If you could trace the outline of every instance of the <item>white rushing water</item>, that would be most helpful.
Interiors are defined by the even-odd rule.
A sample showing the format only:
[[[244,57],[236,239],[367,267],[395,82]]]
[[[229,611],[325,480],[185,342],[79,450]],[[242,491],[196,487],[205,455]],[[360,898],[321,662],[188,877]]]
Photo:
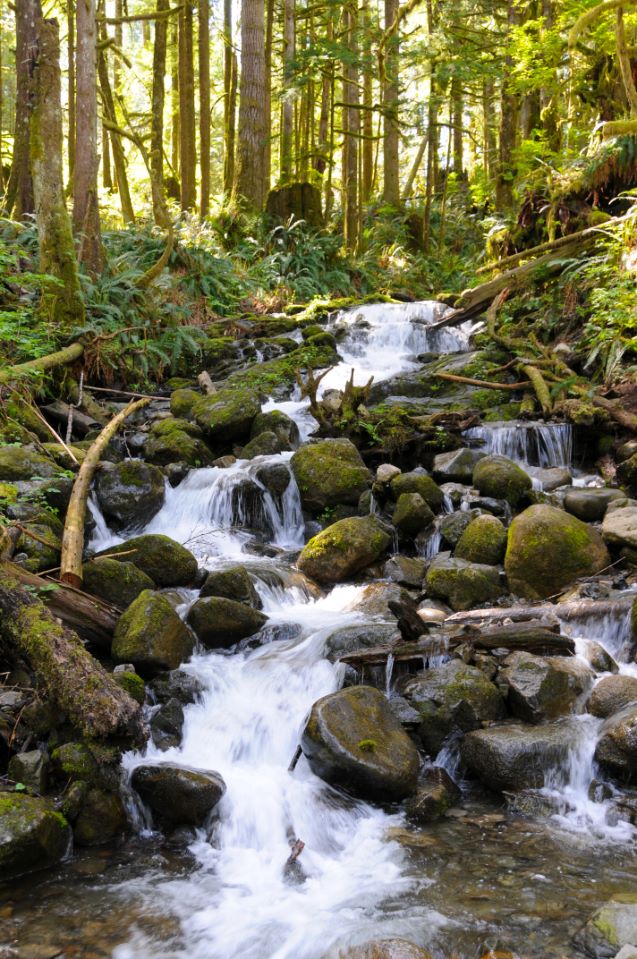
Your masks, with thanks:
[[[573,445],[573,430],[570,424],[550,424],[517,421],[509,423],[491,423],[469,428],[464,435],[470,441],[480,442],[480,449],[490,454],[502,455],[524,465],[545,468],[561,467],[570,468],[572,463]]]

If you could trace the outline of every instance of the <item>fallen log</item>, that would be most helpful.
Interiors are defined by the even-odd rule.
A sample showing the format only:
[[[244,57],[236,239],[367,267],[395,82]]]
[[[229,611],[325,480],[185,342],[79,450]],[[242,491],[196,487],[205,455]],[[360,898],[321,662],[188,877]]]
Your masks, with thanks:
[[[460,375],[439,372],[432,375],[435,377],[447,381],[489,389],[500,390],[516,390],[525,389],[532,385],[531,380],[512,383],[499,383],[460,376]]]
[[[636,597],[633,592],[612,599],[598,600],[581,599],[557,604],[550,603],[506,608],[495,607],[451,614],[445,621],[445,625],[459,625],[483,622],[492,623],[502,622],[508,619],[514,622],[543,619],[552,617],[563,621],[567,621],[588,616],[603,616],[620,612],[627,613]]]
[[[37,373],[42,373],[61,365],[67,365],[82,357],[84,350],[84,344],[76,342],[60,350],[42,357],[0,370],[0,382],[5,383],[26,374]]]
[[[575,651],[575,643],[571,638],[561,635],[557,624],[553,627],[534,621],[515,624],[503,624],[494,628],[481,629],[473,635],[470,633],[456,638],[462,642],[469,643],[476,649],[490,650],[504,648],[513,651],[519,650],[539,655],[573,655]]]
[[[96,429],[101,428],[104,424],[78,409],[58,399],[54,401],[46,406],[42,407],[43,412],[56,422],[65,425],[68,421],[72,409],[73,431],[81,436],[85,436],[89,432]]]
[[[339,657],[338,662],[355,667],[386,665],[389,655],[393,657],[394,662],[401,663],[416,662],[422,666],[424,660],[444,654],[448,647],[446,636],[424,638],[412,643],[399,643],[357,650]]]
[[[52,699],[69,720],[83,735],[93,738],[122,737],[135,743],[140,743],[144,740],[141,707],[115,682],[113,678],[86,650],[76,634],[59,623],[40,598],[27,591],[16,576],[13,566],[3,562],[0,566],[0,634],[11,650],[24,658]]]

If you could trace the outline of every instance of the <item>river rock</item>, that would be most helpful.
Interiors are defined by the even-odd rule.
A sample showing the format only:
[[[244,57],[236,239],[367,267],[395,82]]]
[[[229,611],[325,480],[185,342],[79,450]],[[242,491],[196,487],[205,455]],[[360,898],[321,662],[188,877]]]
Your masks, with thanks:
[[[478,510],[457,510],[444,516],[441,521],[439,527],[443,542],[449,546],[455,547],[469,525],[481,514]]]
[[[609,545],[637,549],[637,507],[629,506],[628,507],[607,511],[603,521],[602,532],[604,539]]]
[[[610,557],[599,533],[575,517],[557,508],[546,505],[535,505],[526,510],[514,519],[509,530],[505,567],[510,588],[512,592],[527,599],[542,599],[558,593],[578,578],[592,575],[609,565]]]
[[[563,504],[566,511],[583,521],[593,523],[602,521],[611,502],[621,499],[625,496],[620,490],[612,489],[576,489],[568,490],[564,498]]]
[[[123,543],[104,550],[98,556],[109,556],[114,559],[118,559],[119,554],[123,552],[122,560],[132,563],[150,577],[157,586],[166,587],[191,586],[196,579],[198,567],[195,557],[183,546],[163,534],[145,534],[127,540]]]
[[[595,760],[606,770],[618,778],[623,779],[634,779],[637,772],[637,704],[633,704],[606,719],[601,729],[595,752]]]
[[[117,662],[132,663],[142,674],[164,669],[174,669],[191,656],[194,646],[192,634],[179,617],[166,597],[145,589],[120,617],[115,629],[111,651],[113,657]]]
[[[395,624],[387,623],[365,623],[339,627],[329,634],[325,641],[324,656],[332,662],[338,661],[340,657],[359,651],[380,646],[384,646],[397,639],[399,635]]]
[[[565,486],[570,486],[572,482],[572,475],[568,469],[561,467],[554,467],[550,468],[537,468],[533,469],[533,477],[542,484],[542,492],[547,493]]]
[[[291,465],[300,491],[303,507],[311,511],[319,512],[327,507],[332,507],[342,504],[356,506],[362,493],[368,489],[370,477],[369,472],[355,446],[347,438],[323,440],[307,444],[298,449],[292,458]]]
[[[461,758],[467,769],[485,785],[496,791],[508,790],[513,791],[543,787],[547,771],[566,761],[575,739],[573,730],[565,720],[534,726],[517,723],[509,723],[468,732],[461,745]]]
[[[34,749],[14,755],[9,761],[7,773],[10,780],[16,783],[22,783],[30,792],[40,795],[47,791],[49,759],[47,755],[39,749]]]
[[[173,417],[154,421],[150,428],[150,433],[144,448],[144,457],[149,462],[162,467],[180,463],[192,468],[208,465],[211,461],[212,455],[203,438],[203,432],[196,424],[184,419]]]
[[[498,455],[488,455],[479,461],[474,468],[472,480],[473,486],[477,488],[481,495],[490,498],[506,500],[514,508],[532,488],[532,480],[524,470],[511,460],[506,457]]]
[[[95,482],[95,492],[100,508],[109,522],[117,529],[145,526],[159,510],[163,504],[165,493],[165,482],[163,473],[159,468],[139,460],[129,459],[116,464],[103,465],[97,474]]]
[[[204,396],[199,396],[191,408],[191,416],[209,440],[226,445],[230,442],[248,438],[254,420],[260,412],[261,402],[257,391],[250,389],[237,387],[218,390],[214,393]]]
[[[250,434],[251,440],[266,432],[273,433],[285,449],[296,449],[300,441],[300,435],[298,426],[292,419],[280,410],[272,410],[268,412],[258,414],[253,421]]]
[[[183,705],[187,705],[196,702],[204,692],[204,687],[195,676],[184,670],[176,669],[158,676],[151,680],[149,687],[155,700],[160,703],[167,703],[173,698]]]
[[[425,825],[440,818],[460,799],[461,791],[443,767],[431,767],[424,772],[414,795],[407,800],[405,808],[408,818],[413,822],[419,825]]]
[[[242,449],[238,455],[242,459],[252,459],[258,456],[270,456],[292,449],[272,431],[266,431],[259,434],[248,442]]]
[[[278,462],[262,464],[255,472],[255,477],[271,494],[274,498],[280,498],[289,486],[291,479],[291,475],[290,470],[287,464]]]
[[[404,939],[389,939],[370,942],[338,952],[338,959],[432,959],[431,954],[425,950]]]
[[[266,625],[268,617],[250,606],[224,597],[210,596],[199,600],[192,605],[188,613],[187,620],[201,642],[208,648],[229,648],[242,639],[252,636]]]
[[[621,462],[617,468],[617,478],[626,491],[632,495],[637,494],[637,454],[634,454]]]
[[[223,778],[216,772],[206,772],[168,763],[141,765],[134,769],[131,778],[131,783],[142,799],[159,819],[169,825],[201,825],[216,806],[224,794],[226,787]]]
[[[465,732],[480,728],[483,723],[503,718],[505,714],[504,702],[498,690],[487,678],[482,671],[459,660],[452,660],[444,665],[427,670],[411,679],[405,684],[403,691],[405,697],[421,716],[420,738],[429,755],[436,755],[449,737],[458,732]]]
[[[0,481],[9,483],[29,480],[33,477],[51,478],[57,476],[60,472],[58,465],[51,459],[26,447],[7,445],[0,447]]]
[[[301,736],[301,747],[314,773],[324,780],[365,799],[386,800],[399,800],[411,794],[416,787],[420,760],[415,746],[393,714],[385,697],[379,690],[366,686],[356,686],[340,690],[324,697],[314,704]]]
[[[377,468],[374,482],[383,485],[388,485],[393,479],[401,474],[401,469],[393,464],[385,463],[379,465]]]
[[[417,557],[409,557],[399,554],[395,554],[386,561],[383,567],[382,574],[384,578],[388,579],[392,582],[409,587],[420,589],[424,578],[426,567],[426,561]]]
[[[617,663],[604,647],[599,642],[588,640],[581,647],[580,654],[589,664],[595,672],[599,673],[604,672],[618,673],[619,667]]]
[[[175,698],[171,698],[154,712],[150,722],[150,730],[153,744],[163,751],[179,745],[181,741],[181,737],[184,721],[184,713],[182,704]]]
[[[213,571],[208,574],[200,592],[200,598],[215,596],[234,600],[239,603],[244,603],[256,609],[262,609],[262,602],[250,577],[244,566],[237,565],[220,570]]]
[[[320,583],[332,583],[344,580],[375,561],[391,545],[391,538],[379,521],[373,516],[347,518],[336,522],[311,539],[304,548],[298,560],[298,568],[309,577]]]
[[[412,471],[413,472],[402,473],[391,481],[391,489],[393,497],[397,501],[402,494],[409,493],[419,493],[433,512],[438,513],[442,509],[444,498],[443,492],[433,479],[424,472]]]
[[[618,893],[595,912],[580,931],[574,936],[573,941],[576,946],[592,959],[618,959],[619,954],[624,959],[623,953],[625,945],[637,947],[637,893],[630,891],[623,893]],[[628,952],[627,959],[631,956]]]
[[[413,537],[423,530],[431,526],[434,520],[434,514],[419,493],[402,493],[398,498],[392,517],[392,524],[403,535]]]
[[[434,479],[440,483],[454,482],[468,485],[472,483],[473,472],[477,463],[488,455],[481,451],[468,448],[467,447],[436,455],[434,459],[433,472]]]
[[[484,515],[476,518],[470,523],[460,537],[454,552],[455,557],[472,562],[493,566],[501,563],[505,555],[507,540],[507,532],[501,521],[492,515]]]
[[[543,658],[524,651],[515,651],[507,657],[499,675],[499,681],[505,684],[508,690],[508,703],[511,713],[518,718],[530,723],[536,724],[569,713],[573,704],[582,691],[581,687],[572,680],[568,674],[547,658]],[[561,658],[556,656],[555,663]]]
[[[431,563],[425,578],[425,582],[428,596],[446,601],[456,611],[464,611],[486,602],[492,602],[501,596],[504,591],[500,583],[499,570],[493,566],[471,563],[462,559],[439,555]]]
[[[34,870],[48,867],[61,861],[69,852],[71,840],[71,830],[65,818],[53,810],[48,802],[42,799],[14,793],[1,793],[0,798],[0,872],[4,881]]]
[[[127,820],[125,811],[119,795],[100,789],[89,789],[84,796],[73,829],[74,841],[81,846],[89,846],[102,845],[111,841],[123,832],[127,826]]]
[[[595,686],[591,694],[587,707],[588,711],[599,718],[607,718],[633,704],[637,705],[637,677],[625,675],[614,675],[601,678]]]
[[[83,565],[83,587],[85,591],[119,607],[125,609],[145,590],[154,589],[154,582],[149,576],[131,562],[120,561],[106,556],[101,556]]]

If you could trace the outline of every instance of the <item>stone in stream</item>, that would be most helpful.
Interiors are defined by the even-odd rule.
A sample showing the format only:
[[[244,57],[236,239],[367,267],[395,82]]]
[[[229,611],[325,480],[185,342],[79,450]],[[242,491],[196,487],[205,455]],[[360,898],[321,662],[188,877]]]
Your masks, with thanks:
[[[204,687],[197,678],[184,670],[177,669],[166,673],[160,674],[149,683],[149,687],[155,700],[160,703],[167,703],[173,698],[183,705],[187,705],[197,701],[204,691]]]
[[[419,493],[403,493],[398,497],[392,517],[392,524],[403,535],[413,537],[423,530],[431,526],[434,520],[434,515],[424,499]]]
[[[511,460],[506,457],[498,455],[489,455],[480,460],[475,466],[472,479],[472,483],[482,496],[505,500],[514,508],[532,488],[532,480],[524,470]]]
[[[145,445],[144,454],[146,461],[161,466],[167,466],[178,463],[182,463],[191,468],[208,465],[213,457],[203,438],[203,432],[197,425],[185,419],[170,417],[165,419],[153,422],[150,428],[149,437]]]
[[[301,747],[314,773],[329,783],[343,788],[361,798],[383,801],[400,800],[413,793],[416,787],[420,761],[416,748],[392,712],[385,696],[374,687],[356,686],[343,689],[319,699],[312,707],[301,737]]]
[[[7,773],[10,780],[16,783],[21,783],[31,792],[40,795],[47,791],[49,759],[47,755],[39,749],[34,749],[14,755],[9,761]]]
[[[344,518],[330,526],[309,541],[301,553],[298,562],[298,568],[309,577],[323,584],[343,581],[379,558],[390,546],[391,538],[376,516]]]
[[[127,607],[145,590],[154,589],[154,582],[149,576],[131,562],[120,561],[106,556],[101,556],[83,565],[83,587],[85,591],[117,606],[123,609]]]
[[[336,959],[432,959],[431,954],[422,948],[415,945],[407,940],[395,938],[391,939],[373,941],[338,952]]]
[[[637,772],[637,704],[634,703],[606,719],[601,729],[595,752],[595,761],[608,772],[620,779],[625,780],[634,779]]]
[[[200,592],[200,598],[205,598],[213,596],[222,597],[246,604],[256,609],[262,609],[262,602],[249,575],[243,566],[239,565],[220,570],[213,571],[208,574]]]
[[[95,481],[95,492],[100,508],[109,522],[117,529],[145,526],[159,510],[164,503],[165,491],[165,481],[163,472],[157,467],[139,460],[129,459],[116,464],[103,464],[97,473]]]
[[[514,519],[509,530],[505,566],[510,589],[514,593],[527,599],[542,599],[556,594],[578,578],[595,574],[610,564],[609,554],[599,533],[575,517],[557,508],[546,505],[537,505],[529,508]]]
[[[511,713],[518,718],[530,723],[536,724],[569,713],[577,698],[584,690],[584,675],[580,678],[562,668],[562,657],[545,658],[522,651],[514,651],[504,661],[504,667],[499,674],[499,682],[505,685],[508,691],[508,703]],[[589,682],[592,682],[593,673],[589,668]],[[576,664],[584,669],[583,664]]]
[[[370,482],[370,474],[354,444],[346,438],[328,439],[310,443],[299,448],[292,457],[291,465],[300,493],[303,507],[311,511],[318,512],[326,508],[343,504],[357,506],[361,494],[367,490]]]
[[[617,469],[617,477],[622,486],[633,496],[637,491],[637,453],[635,453],[628,458],[620,463]]]
[[[554,467],[552,468],[535,468],[533,471],[533,477],[541,482],[543,491],[547,493],[565,486],[570,486],[572,482],[572,475],[568,469],[560,467]]]
[[[157,818],[168,825],[201,825],[216,806],[224,794],[226,787],[223,778],[217,772],[206,772],[168,763],[146,764],[136,767],[131,776],[131,785]]]
[[[637,946],[637,893],[630,891],[617,893],[599,908],[573,938],[573,944],[587,956],[594,959],[630,959],[631,951],[624,952],[625,947]]]
[[[258,414],[253,421],[251,431],[251,440],[264,433],[274,433],[280,443],[284,444],[284,449],[296,449],[300,441],[300,435],[298,425],[288,416],[280,410],[272,410],[268,412]]]
[[[496,791],[543,788],[547,772],[566,762],[576,740],[575,730],[566,720],[559,721],[533,726],[520,723],[509,723],[468,732],[461,745],[461,758],[468,770],[486,786]]]
[[[98,556],[107,556],[117,560],[122,553],[121,558],[124,562],[130,562],[149,576],[157,586],[166,587],[191,586],[197,577],[198,567],[196,559],[185,547],[163,534],[143,534],[100,552]]]
[[[587,705],[588,711],[597,717],[605,719],[614,714],[621,711],[631,704],[637,705],[637,677],[625,675],[614,675],[601,678],[593,689]]]
[[[470,522],[462,534],[455,548],[454,556],[471,562],[494,566],[502,562],[505,554],[507,541],[507,532],[501,521],[494,516],[488,515],[483,515]]]
[[[190,608],[187,620],[201,642],[209,649],[228,648],[242,639],[255,635],[266,624],[268,617],[247,604],[219,596],[211,596],[197,600]]]
[[[283,463],[277,462],[275,463],[265,463],[256,470],[255,477],[275,498],[281,497],[288,487],[291,480],[291,474],[287,465]]]
[[[392,582],[409,587],[420,589],[424,578],[426,567],[426,561],[417,557],[409,557],[399,554],[395,554],[386,561],[383,567],[382,574],[384,578],[388,579]]]
[[[192,655],[194,640],[190,631],[174,610],[167,598],[158,593],[145,589],[120,617],[115,629],[111,651],[113,658],[119,662],[132,663],[143,674],[165,669],[175,669]]]
[[[258,456],[268,456],[277,454],[283,452],[288,451],[292,448],[272,431],[266,431],[259,434],[252,439],[243,447],[238,455],[240,459],[252,459]]]
[[[91,846],[102,845],[111,841],[126,830],[127,822],[126,813],[119,795],[106,790],[93,788],[88,790],[83,797],[73,829],[74,841],[81,846]]]
[[[500,582],[500,574],[497,567],[473,563],[440,554],[431,562],[425,578],[427,595],[433,598],[445,600],[456,611],[464,611],[478,605],[498,599],[504,592]]]
[[[233,442],[248,438],[254,420],[260,412],[261,403],[258,391],[239,387],[220,389],[211,394],[197,397],[190,410],[190,416],[202,430],[206,438],[214,442],[218,441],[223,445],[227,446]],[[179,415],[173,408],[171,399],[171,409],[175,415]]]
[[[564,510],[585,522],[601,522],[604,517],[611,502],[622,499],[625,495],[618,489],[603,489],[573,489],[568,491],[564,498]]]
[[[442,508],[444,500],[444,494],[434,480],[423,471],[411,471],[413,472],[402,473],[391,481],[391,491],[396,502],[403,493],[419,493],[433,512],[438,513]]]
[[[325,641],[324,656],[332,662],[338,661],[340,657],[359,651],[380,646],[385,646],[398,639],[399,635],[395,624],[387,623],[365,623],[339,627],[329,634]]]
[[[631,549],[637,549],[637,506],[629,506],[607,511],[603,521],[602,532],[605,542],[612,546],[627,547]]]
[[[451,547],[455,547],[470,524],[481,515],[479,510],[457,510],[442,518],[439,529],[443,540],[445,544]]]
[[[481,670],[455,659],[440,666],[427,670],[408,680],[403,689],[404,696],[419,713],[421,720],[419,734],[424,747],[430,755],[436,755],[447,739],[457,733],[478,729],[486,722],[491,722],[505,717],[505,705],[500,693],[494,684],[490,682]]]
[[[451,482],[460,483],[471,486],[474,469],[477,463],[488,455],[481,451],[468,448],[462,448],[436,455],[434,459],[433,472],[434,479],[439,483],[446,483]]]
[[[49,867],[61,861],[70,850],[71,830],[65,818],[59,813],[55,812],[47,800],[15,793],[1,793],[0,798],[0,873],[4,881],[34,870]]]
[[[419,825],[425,825],[442,817],[459,799],[461,795],[461,791],[443,767],[434,767],[425,770],[414,795],[407,800],[405,808],[408,818],[413,822]]]
[[[154,713],[150,721],[150,729],[152,741],[159,749],[164,750],[178,746],[181,741],[181,736],[184,720],[184,714],[182,705],[176,698],[171,698]]]

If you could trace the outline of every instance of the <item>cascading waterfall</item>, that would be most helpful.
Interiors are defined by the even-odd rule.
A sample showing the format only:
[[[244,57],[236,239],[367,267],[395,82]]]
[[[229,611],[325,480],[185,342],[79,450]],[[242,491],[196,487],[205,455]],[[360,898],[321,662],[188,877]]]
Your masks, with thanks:
[[[492,423],[473,427],[465,431],[464,437],[485,452],[505,456],[524,465],[544,468],[557,467],[569,468],[572,462],[573,448],[573,430],[571,424],[550,424],[517,421],[508,423]]]

